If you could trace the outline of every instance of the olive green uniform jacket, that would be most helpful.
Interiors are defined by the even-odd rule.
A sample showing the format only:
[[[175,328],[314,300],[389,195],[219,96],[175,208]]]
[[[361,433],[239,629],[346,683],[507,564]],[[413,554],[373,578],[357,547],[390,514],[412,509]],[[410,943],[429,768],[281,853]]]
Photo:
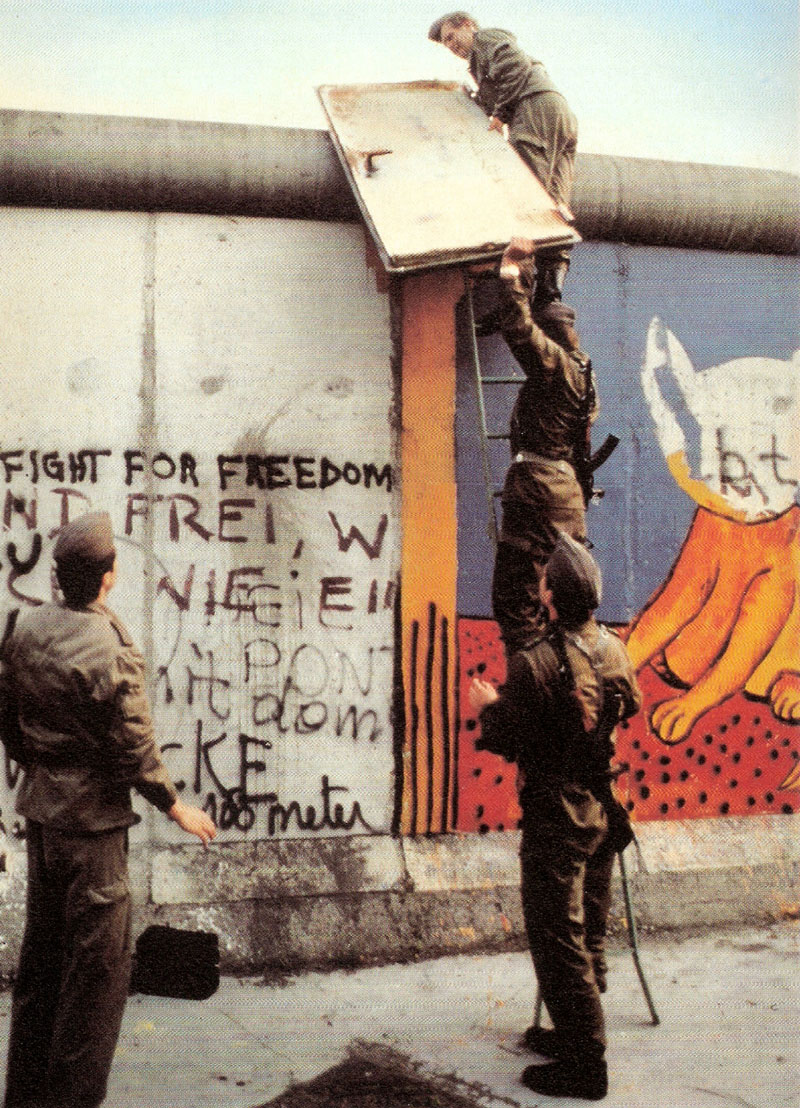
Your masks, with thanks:
[[[9,704],[16,705],[24,778],[17,797],[17,811],[32,821],[75,833],[91,833],[130,826],[134,821],[130,795],[132,786],[158,808],[166,813],[178,797],[156,745],[145,683],[143,659],[118,616],[98,602],[79,609],[45,603],[20,619],[4,650],[4,668],[0,691],[8,712]]]
[[[531,58],[520,49],[513,34],[499,29],[478,29],[475,34],[468,69],[478,85],[476,100],[488,115],[494,116],[509,126],[509,141],[532,170],[550,196],[558,203],[568,206],[571,198],[577,140],[577,122],[562,95],[556,90],[543,64]]]

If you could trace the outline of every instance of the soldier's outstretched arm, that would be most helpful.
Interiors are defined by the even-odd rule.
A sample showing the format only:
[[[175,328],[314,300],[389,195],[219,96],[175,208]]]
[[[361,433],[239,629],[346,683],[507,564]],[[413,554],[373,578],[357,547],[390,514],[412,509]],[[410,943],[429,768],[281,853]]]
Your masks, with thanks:
[[[567,375],[574,372],[571,360],[560,345],[549,337],[533,318],[531,310],[530,293],[522,279],[522,265],[535,254],[536,244],[533,240],[513,235],[504,253],[499,267],[499,276],[504,285],[506,302],[502,310],[501,327],[503,335],[526,373],[526,358],[521,355],[526,351],[535,358],[537,365],[547,373]]]

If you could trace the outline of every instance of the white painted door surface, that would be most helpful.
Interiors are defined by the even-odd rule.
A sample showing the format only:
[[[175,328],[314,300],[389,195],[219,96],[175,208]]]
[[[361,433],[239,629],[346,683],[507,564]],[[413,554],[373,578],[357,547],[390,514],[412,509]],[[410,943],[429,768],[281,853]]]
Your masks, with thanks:
[[[415,82],[404,84],[324,86],[318,90],[342,164],[388,270],[398,272],[485,259],[499,254],[514,234],[545,243],[579,242],[579,237],[525,163],[500,134],[487,128],[487,117],[459,84],[440,82]]]

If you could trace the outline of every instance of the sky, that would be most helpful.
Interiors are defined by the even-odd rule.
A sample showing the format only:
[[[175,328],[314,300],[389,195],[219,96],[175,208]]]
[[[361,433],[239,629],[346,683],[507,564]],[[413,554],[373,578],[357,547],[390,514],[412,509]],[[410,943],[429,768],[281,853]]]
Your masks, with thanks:
[[[326,123],[315,90],[320,84],[354,84],[422,79],[464,80],[466,64],[426,39],[428,26],[449,7],[425,0],[0,0],[0,107],[5,108],[323,128]],[[512,30],[528,53],[542,62],[580,120],[579,150],[603,154],[800,171],[800,8],[795,0],[574,0],[568,5],[542,5],[533,0],[482,0],[468,8],[480,24]]]

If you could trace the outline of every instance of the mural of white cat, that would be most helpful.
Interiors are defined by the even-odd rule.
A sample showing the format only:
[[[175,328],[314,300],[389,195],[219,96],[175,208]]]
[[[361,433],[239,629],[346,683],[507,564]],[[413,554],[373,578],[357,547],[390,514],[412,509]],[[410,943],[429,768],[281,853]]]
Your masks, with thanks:
[[[667,578],[632,624],[627,644],[636,669],[649,663],[672,684],[686,690],[654,706],[651,727],[662,741],[671,745],[686,740],[699,717],[739,690],[768,702],[777,719],[800,722],[800,418],[798,399],[799,350],[790,361],[758,357],[741,358],[697,372],[678,339],[656,318],[650,323],[641,378],[659,444],[676,483],[699,505],[682,548]],[[783,787],[800,787],[800,768],[795,767]]]

